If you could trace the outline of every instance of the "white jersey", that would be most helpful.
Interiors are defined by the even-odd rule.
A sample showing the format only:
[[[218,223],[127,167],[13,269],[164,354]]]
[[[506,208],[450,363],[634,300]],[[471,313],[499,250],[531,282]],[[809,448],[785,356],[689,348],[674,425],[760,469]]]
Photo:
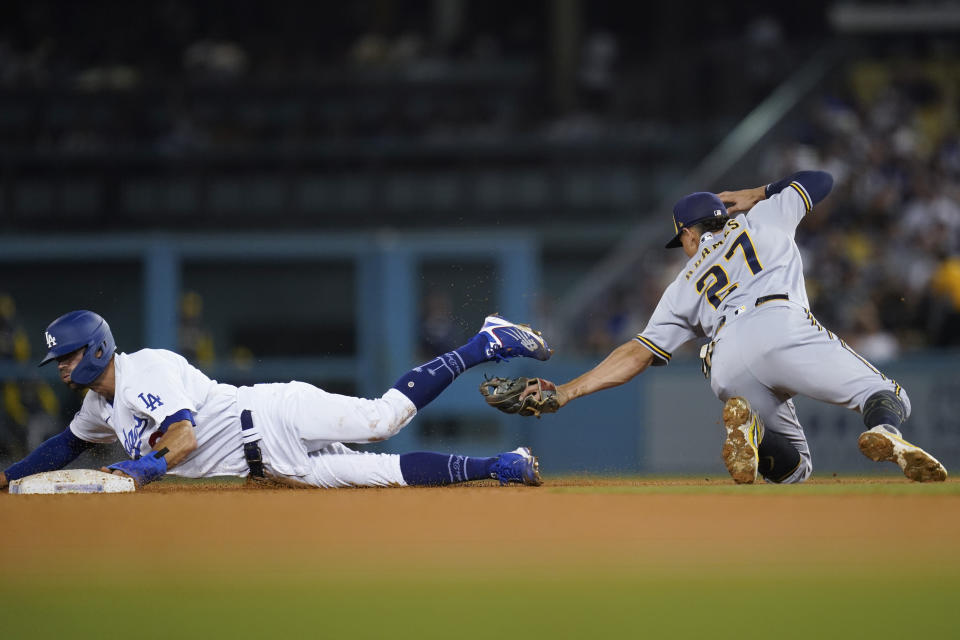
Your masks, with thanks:
[[[168,350],[144,349],[131,354],[118,353],[115,357],[115,395],[112,403],[96,392],[88,391],[81,407],[69,425],[71,430],[78,438],[91,442],[108,443],[119,441],[129,456],[135,460],[151,450],[152,446],[172,422],[190,418],[184,412],[189,411],[196,426],[195,430],[198,446],[185,460],[170,470],[170,474],[191,477],[203,477],[217,475],[247,475],[248,469],[242,450],[236,387],[216,382],[191,365],[181,356]]]
[[[404,483],[397,456],[356,453],[341,444],[380,441],[392,436],[416,415],[416,406],[395,388],[374,400],[335,395],[301,382],[280,383],[238,387],[216,382],[172,351],[145,348],[132,354],[115,354],[115,393],[113,403],[91,389],[69,426],[74,435],[83,440],[98,443],[120,442],[130,457],[136,459],[148,453],[162,433],[174,422],[192,418],[198,447],[167,473],[186,477],[247,476],[250,470],[243,452],[244,442],[257,442],[265,468],[271,475],[288,477],[313,486],[388,486]],[[251,410],[253,427],[244,432],[240,413]]]
[[[741,214],[729,220],[721,231],[701,236],[700,251],[690,259],[674,281],[667,287],[646,327],[636,338],[657,356],[654,364],[667,364],[674,350],[695,337],[714,337],[733,314],[753,307],[766,296],[783,295],[804,307],[809,307],[803,276],[801,256],[794,241],[795,229],[806,213],[810,211],[812,202],[802,185],[793,181],[788,188],[757,204],[746,214]]]

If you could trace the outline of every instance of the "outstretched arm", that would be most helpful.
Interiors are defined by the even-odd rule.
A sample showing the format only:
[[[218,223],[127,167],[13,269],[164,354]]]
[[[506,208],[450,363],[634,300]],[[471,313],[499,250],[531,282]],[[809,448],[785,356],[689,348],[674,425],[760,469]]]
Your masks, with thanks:
[[[174,467],[188,457],[198,446],[192,420],[182,420],[169,425],[165,434],[157,440],[153,448],[153,452],[136,460],[126,460],[101,469],[107,472],[111,472],[116,475],[125,475],[133,477],[138,487],[153,481],[166,473],[168,469]]]
[[[540,417],[544,413],[554,413],[573,399],[605,389],[621,385],[627,382],[653,363],[654,353],[635,339],[618,347],[593,369],[562,385],[556,385],[552,382],[539,378],[487,378],[480,386],[480,392],[491,406],[506,413]]]
[[[19,462],[13,465],[0,474],[0,489],[5,488],[9,482],[31,475],[45,471],[61,469],[74,460],[84,451],[95,444],[78,438],[68,427],[62,432],[45,441],[25,458]]]
[[[166,455],[167,467],[171,468],[179,464],[195,450],[198,446],[193,423],[187,419],[173,423],[169,426],[167,432],[158,440],[152,449],[159,450],[166,447],[169,451]]]
[[[561,408],[573,399],[624,384],[645,370],[653,362],[654,354],[638,341],[632,340],[618,347],[593,369],[568,382],[557,387],[558,398]]]

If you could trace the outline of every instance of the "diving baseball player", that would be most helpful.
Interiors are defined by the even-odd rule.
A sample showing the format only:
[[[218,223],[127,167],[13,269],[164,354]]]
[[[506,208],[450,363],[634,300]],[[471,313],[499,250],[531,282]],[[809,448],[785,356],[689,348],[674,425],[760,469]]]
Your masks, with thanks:
[[[538,332],[495,315],[487,317],[480,331],[466,344],[407,372],[380,398],[364,399],[332,394],[300,381],[237,387],[212,380],[173,351],[146,348],[129,354],[118,352],[107,321],[91,311],[73,311],[53,321],[44,332],[48,351],[40,365],[56,360],[61,380],[72,388],[90,388],[67,429],[43,443],[26,458],[0,473],[0,488],[23,476],[64,467],[93,444],[120,442],[130,458],[109,466],[108,471],[131,476],[139,487],[168,473],[191,478],[218,476],[264,477],[318,487],[438,485],[495,477],[502,483],[541,484],[538,461],[525,446],[490,458],[423,452],[394,455],[356,452],[343,444],[381,441],[394,435],[465,370],[482,362],[504,360],[517,355],[546,361],[552,353]]]
[[[823,171],[803,171],[763,187],[715,194],[702,192],[687,195],[674,206],[675,235],[665,247],[682,247],[689,260],[662,296],[645,329],[590,371],[561,386],[539,379],[499,380],[481,390],[489,402],[502,410],[529,415],[555,411],[573,399],[625,383],[651,365],[666,365],[677,347],[700,335],[712,338],[701,350],[704,371],[716,396],[724,401],[723,420],[727,433],[721,454],[728,470],[737,483],[754,483],[758,474],[772,483],[799,483],[812,474],[811,454],[791,398],[799,394],[861,412],[866,429],[857,442],[861,451],[874,461],[895,461],[909,479],[917,481],[944,481],[948,473],[933,456],[903,439],[898,427],[910,416],[911,404],[905,391],[815,319],[808,307],[800,253],[793,237],[798,223],[832,190],[833,178]]]

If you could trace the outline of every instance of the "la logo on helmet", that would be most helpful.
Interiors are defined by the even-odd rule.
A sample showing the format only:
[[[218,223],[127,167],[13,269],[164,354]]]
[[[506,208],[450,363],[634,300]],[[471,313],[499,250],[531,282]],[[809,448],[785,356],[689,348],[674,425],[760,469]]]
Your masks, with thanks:
[[[45,336],[46,342],[48,349],[56,345],[57,343],[56,338],[49,333],[50,332],[45,332]]]

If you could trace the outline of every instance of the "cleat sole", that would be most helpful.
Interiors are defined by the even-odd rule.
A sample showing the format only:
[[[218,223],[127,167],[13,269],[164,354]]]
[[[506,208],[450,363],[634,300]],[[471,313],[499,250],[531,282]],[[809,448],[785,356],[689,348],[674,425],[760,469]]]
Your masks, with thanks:
[[[872,431],[868,431],[861,434],[858,439],[858,446],[861,452],[868,458],[876,462],[888,461],[898,464],[906,477],[914,482],[940,482],[945,481],[948,475],[943,465],[932,456],[920,448],[894,436],[889,436]]]
[[[721,454],[725,465],[731,476],[737,484],[751,484],[756,481],[758,465],[758,454],[756,449],[751,443],[751,431],[754,427],[753,422],[753,416],[749,404],[745,399],[738,397],[733,397],[726,402],[723,409],[723,420],[727,435]]]
[[[531,479],[524,478],[524,484],[531,486],[541,486],[543,483],[542,479],[540,475],[539,462],[538,458],[536,456],[532,456],[533,460],[533,475]],[[529,454],[529,448],[528,451]]]
[[[858,442],[858,446],[860,450],[866,457],[875,462],[886,461],[897,462],[896,457],[894,454],[894,449],[893,442],[879,434],[870,432],[864,432],[859,437]]]

